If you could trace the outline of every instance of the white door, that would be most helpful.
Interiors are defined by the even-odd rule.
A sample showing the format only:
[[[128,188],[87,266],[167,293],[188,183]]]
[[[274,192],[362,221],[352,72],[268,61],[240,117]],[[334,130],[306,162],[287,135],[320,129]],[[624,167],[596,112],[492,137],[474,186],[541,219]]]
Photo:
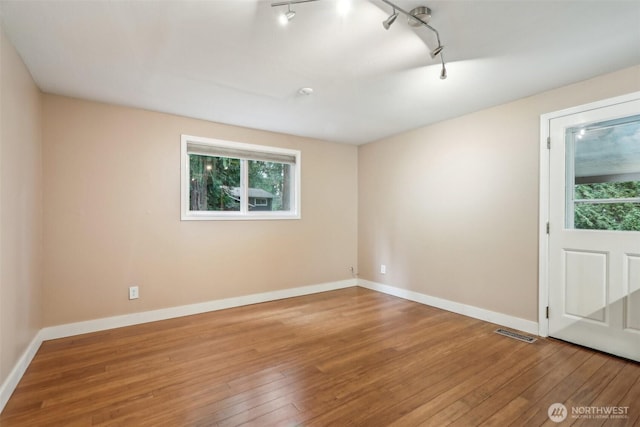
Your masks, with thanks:
[[[640,98],[556,118],[549,120],[550,139],[549,216],[549,335],[558,338],[635,360],[640,362]]]

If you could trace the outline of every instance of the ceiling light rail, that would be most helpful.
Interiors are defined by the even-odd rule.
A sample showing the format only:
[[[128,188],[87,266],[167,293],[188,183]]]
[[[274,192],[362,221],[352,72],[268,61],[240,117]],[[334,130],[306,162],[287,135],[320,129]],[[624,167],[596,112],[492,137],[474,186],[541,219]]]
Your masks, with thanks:
[[[442,52],[444,47],[441,43],[439,32],[426,21],[431,17],[431,11],[429,8],[422,6],[414,8],[410,11],[406,11],[395,4],[388,0],[381,0],[393,8],[393,13],[382,23],[384,28],[388,30],[391,25],[396,19],[399,12],[407,16],[409,24],[413,26],[418,26],[422,25],[430,30],[435,34],[438,46],[430,52],[431,57],[434,58],[439,55],[441,60],[442,68],[440,76],[443,80],[447,78],[447,73],[445,65],[445,61]],[[424,19],[421,17],[427,17]]]
[[[388,0],[381,0],[385,3],[393,8],[393,11],[389,17],[382,22],[383,26],[387,31],[397,19],[399,12],[408,17],[408,22],[411,26],[416,27],[424,26],[430,30],[435,34],[437,42],[437,47],[430,52],[430,56],[434,58],[439,55],[442,66],[440,77],[443,80],[447,78],[447,72],[442,51],[444,47],[441,42],[439,32],[432,26],[428,22],[431,16],[431,10],[425,6],[420,6],[415,8],[410,11],[406,11],[395,4]],[[291,5],[320,1],[318,0],[291,0],[271,3],[271,7],[287,6],[287,12],[280,17],[281,24],[285,24],[292,20],[297,13],[291,9]]]

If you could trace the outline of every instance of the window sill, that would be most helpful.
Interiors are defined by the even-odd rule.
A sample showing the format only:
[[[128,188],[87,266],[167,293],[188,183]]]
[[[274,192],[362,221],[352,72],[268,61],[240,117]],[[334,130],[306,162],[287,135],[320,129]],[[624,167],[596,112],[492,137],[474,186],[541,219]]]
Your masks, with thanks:
[[[298,213],[288,213],[276,212],[270,213],[260,212],[243,214],[232,212],[219,213],[199,212],[190,212],[181,216],[181,221],[229,221],[274,220],[296,220],[301,219],[301,215]]]

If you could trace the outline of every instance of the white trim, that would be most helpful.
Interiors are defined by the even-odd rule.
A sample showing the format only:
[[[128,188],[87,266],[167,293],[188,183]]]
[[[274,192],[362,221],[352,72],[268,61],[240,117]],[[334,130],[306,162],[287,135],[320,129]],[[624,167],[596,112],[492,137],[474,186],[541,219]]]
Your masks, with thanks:
[[[44,328],[41,332],[43,340],[48,340],[128,326],[209,312],[253,304],[300,296],[340,289],[357,286],[357,281],[353,279],[281,290],[243,296],[167,308],[85,321]]]
[[[580,105],[557,111],[543,114],[541,117],[546,117],[548,120],[561,117],[580,113],[614,105],[634,101],[640,99],[640,91],[627,94]]]
[[[0,387],[0,413],[3,411],[5,406],[18,384],[34,357],[43,341],[42,331],[39,331],[27,347],[5,380]]]
[[[293,288],[199,303],[124,315],[85,321],[44,328],[38,332],[0,388],[0,412],[2,411],[43,341],[139,324],[214,311],[247,305],[306,295],[358,286],[439,308],[474,318],[534,334],[537,333],[538,323],[447,300],[399,288],[360,279],[348,279],[341,281]]]
[[[640,91],[628,94],[549,113],[540,115],[540,146],[539,209],[539,263],[538,274],[539,278],[538,315],[539,335],[544,337],[548,336],[549,321],[546,317],[546,308],[549,303],[549,288],[548,265],[549,261],[548,238],[546,231],[546,224],[549,220],[549,187],[550,183],[549,176],[549,150],[547,150],[547,138],[550,133],[549,124],[550,120],[570,115],[640,99]],[[559,142],[552,140],[552,146]]]
[[[541,115],[540,124],[540,145],[539,168],[539,219],[538,238],[539,246],[538,251],[539,255],[538,276],[539,280],[538,299],[538,321],[539,329],[538,334],[543,337],[548,336],[548,319],[546,319],[546,308],[548,304],[548,246],[549,236],[546,231],[547,224],[549,220],[549,188],[550,182],[549,178],[550,155],[550,151],[547,147],[547,139],[550,135],[549,122],[551,118],[546,115]]]
[[[98,319],[43,328],[38,332],[16,364],[0,388],[0,411],[1,413],[28,367],[43,341],[128,326],[185,316],[253,304],[306,295],[358,286],[356,278],[341,281],[319,284],[236,297],[150,311]]]
[[[468,305],[396,287],[360,279],[358,279],[358,286],[420,303],[488,322],[533,334],[538,334],[538,323],[536,322]]]

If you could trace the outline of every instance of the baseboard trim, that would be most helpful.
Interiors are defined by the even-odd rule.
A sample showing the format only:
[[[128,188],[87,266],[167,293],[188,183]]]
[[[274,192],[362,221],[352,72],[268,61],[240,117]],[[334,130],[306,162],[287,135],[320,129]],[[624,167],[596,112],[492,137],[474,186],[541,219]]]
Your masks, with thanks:
[[[362,287],[387,294],[445,310],[502,326],[526,332],[530,334],[538,335],[538,323],[536,322],[468,305],[396,287],[361,279],[358,279],[358,285]]]
[[[211,301],[156,310],[98,319],[43,328],[35,336],[6,379],[0,387],[0,411],[1,413],[43,341],[145,323],[198,314],[259,303],[341,289],[358,286],[453,312],[459,314],[537,335],[539,323],[447,300],[412,291],[361,279],[349,279],[340,281],[281,290]]]
[[[205,302],[168,308],[91,320],[43,328],[41,332],[43,341],[122,327],[192,315],[242,306],[323,292],[357,286],[357,279],[349,279],[347,280],[280,290],[262,293]]]
[[[357,279],[346,280],[286,289],[268,292],[180,306],[85,321],[43,328],[35,336],[6,379],[0,387],[0,414],[5,406],[41,345],[44,341],[139,324],[214,311],[282,299],[353,287],[357,286]]]
[[[34,357],[43,341],[41,331],[39,331],[29,344],[5,380],[0,387],[0,413],[2,412],[5,406],[18,384]]]

